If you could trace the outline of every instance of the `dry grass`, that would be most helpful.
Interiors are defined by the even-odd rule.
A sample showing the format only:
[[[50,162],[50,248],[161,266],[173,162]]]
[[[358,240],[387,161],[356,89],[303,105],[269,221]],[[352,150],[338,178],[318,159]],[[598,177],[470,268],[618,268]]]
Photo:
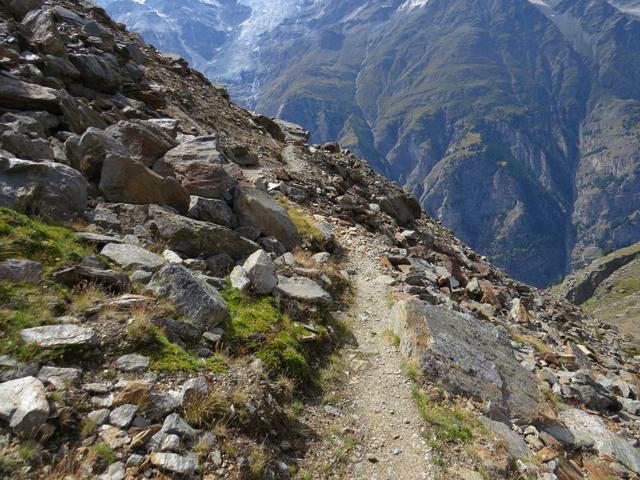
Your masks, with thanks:
[[[87,284],[74,290],[72,302],[70,306],[71,311],[78,314],[83,313],[93,307],[106,300],[108,296],[101,288],[94,284]]]
[[[216,393],[196,396],[183,408],[183,414],[186,421],[190,424],[200,427],[210,426],[216,420],[224,418],[229,413],[229,403],[223,395]]]

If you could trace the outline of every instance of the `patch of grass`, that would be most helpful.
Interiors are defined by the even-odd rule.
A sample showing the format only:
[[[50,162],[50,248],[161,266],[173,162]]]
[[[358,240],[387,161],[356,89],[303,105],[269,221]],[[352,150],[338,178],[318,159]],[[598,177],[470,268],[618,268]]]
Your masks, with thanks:
[[[415,360],[406,360],[408,361],[403,361],[401,366],[406,376],[410,378],[413,382],[418,383],[422,378],[422,373],[419,366],[418,362]]]
[[[156,328],[154,335],[154,345],[144,351],[151,358],[151,369],[157,371],[161,371],[173,373],[181,371],[191,373],[201,371],[208,371],[216,373],[225,373],[228,369],[225,358],[220,355],[216,355],[206,358],[200,358],[186,350],[179,345],[170,342],[166,336],[160,329]]]
[[[21,467],[21,463],[17,459],[12,456],[8,450],[0,451],[0,477],[5,478],[14,478],[14,476]]]
[[[316,251],[324,250],[326,246],[326,243],[324,235],[315,225],[314,219],[300,208],[288,201],[285,197],[282,196],[277,198],[278,203],[286,210],[297,229],[304,245],[309,247]]]
[[[307,352],[299,340],[308,333],[302,326],[293,322],[287,315],[283,315],[276,307],[273,297],[250,297],[235,289],[227,288],[221,292],[227,304],[229,311],[229,316],[225,330],[225,339],[237,354],[253,354],[261,359],[266,370],[274,377],[285,375],[302,385],[310,383],[312,378],[307,359]]]
[[[88,284],[74,290],[70,307],[70,312],[81,314],[98,304],[102,302],[107,298],[107,294],[99,287],[93,284]]]
[[[472,441],[473,437],[471,422],[467,413],[460,409],[447,406],[434,401],[427,395],[415,384],[412,389],[412,395],[416,404],[419,409],[421,417],[435,428],[435,436],[438,441],[445,444],[454,444],[458,443],[467,444]]]
[[[197,396],[190,400],[187,405],[183,407],[183,415],[185,419],[189,424],[201,427],[212,425],[215,420],[224,417],[229,411],[229,403],[225,397],[216,393],[207,395]]]
[[[390,342],[394,347],[399,348],[401,342],[401,338],[393,332],[390,330],[385,330],[385,335]]]
[[[5,208],[0,208],[0,256],[0,260],[12,258],[24,258],[42,263],[46,270],[51,271],[66,266],[72,265],[80,262],[83,256],[92,253],[92,249],[80,239],[68,228],[53,224],[31,219],[27,216]]]
[[[109,446],[102,442],[98,442],[91,447],[92,451],[99,457],[101,458],[109,465],[117,461],[117,455]]]
[[[512,332],[510,337],[517,343],[529,345],[542,354],[550,351],[549,347],[541,340],[531,335],[526,335],[522,336]]]
[[[252,475],[257,478],[261,478],[263,474],[265,469],[269,462],[268,456],[263,448],[257,446],[253,448],[249,457],[249,469]]]
[[[80,437],[83,439],[87,438],[92,435],[97,431],[97,424],[92,420],[87,418],[82,421],[80,429]]]

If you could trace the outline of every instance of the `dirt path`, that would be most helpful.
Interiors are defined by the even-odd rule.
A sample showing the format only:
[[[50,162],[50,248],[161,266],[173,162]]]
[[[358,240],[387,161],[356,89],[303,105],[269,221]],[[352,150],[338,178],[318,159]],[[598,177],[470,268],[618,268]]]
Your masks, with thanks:
[[[355,297],[349,311],[341,314],[342,318],[350,323],[358,346],[345,349],[343,353],[348,367],[349,375],[340,393],[344,399],[335,419],[341,423],[349,424],[359,431],[363,439],[359,455],[355,455],[342,478],[379,480],[388,479],[418,480],[434,478],[428,445],[421,435],[423,431],[419,413],[411,395],[411,382],[403,372],[401,356],[385,333],[390,312],[386,294],[388,284],[392,278],[382,274],[371,259],[355,254],[348,268],[355,272]]]
[[[367,458],[363,464],[354,466],[353,478],[418,480],[432,478],[429,469],[431,463],[426,442],[421,436],[422,427],[418,410],[411,396],[411,382],[404,374],[400,355],[385,334],[390,310],[386,295],[389,278],[379,273],[371,260],[360,258],[358,264],[352,266],[357,272],[355,280],[356,293],[352,307],[348,313],[353,323],[353,331],[359,347],[352,351],[346,351],[351,373],[346,392],[350,401],[349,414],[357,415],[364,434]]]

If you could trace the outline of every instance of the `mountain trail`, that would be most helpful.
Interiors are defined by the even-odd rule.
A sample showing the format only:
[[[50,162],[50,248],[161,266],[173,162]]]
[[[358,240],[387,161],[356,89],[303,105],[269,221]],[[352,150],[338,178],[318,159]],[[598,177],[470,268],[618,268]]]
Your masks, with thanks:
[[[393,279],[381,272],[372,259],[362,253],[350,251],[347,269],[356,273],[353,277],[354,297],[349,310],[338,315],[339,319],[348,324],[355,338],[353,344],[342,351],[346,364],[347,378],[330,397],[342,399],[334,405],[325,406],[325,414],[335,415],[334,431],[341,429],[342,433],[353,431],[358,432],[362,442],[356,450],[345,473],[339,478],[382,480],[399,479],[412,480],[433,479],[434,475],[429,446],[423,435],[425,430],[417,407],[412,397],[412,382],[403,371],[403,360],[386,333],[391,308],[387,299],[387,287]]]

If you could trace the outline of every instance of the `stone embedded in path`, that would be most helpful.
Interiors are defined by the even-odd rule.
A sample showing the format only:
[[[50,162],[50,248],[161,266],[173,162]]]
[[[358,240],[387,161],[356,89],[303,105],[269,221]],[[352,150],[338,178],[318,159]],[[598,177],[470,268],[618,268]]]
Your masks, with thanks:
[[[27,377],[0,384],[0,418],[9,422],[9,426],[18,434],[24,436],[30,436],[36,432],[48,418],[49,414],[49,407],[44,386],[41,381],[33,377]]]
[[[278,276],[278,285],[273,289],[273,294],[277,296],[282,296],[289,299],[306,303],[311,303],[326,304],[331,303],[332,299],[331,295],[315,282],[308,278],[299,276],[290,278],[282,276]]]
[[[60,325],[53,325],[24,329],[20,332],[23,342],[27,344],[34,344],[45,348],[94,345],[96,342],[96,335],[94,329],[73,324],[62,324]]]
[[[123,268],[142,268],[150,270],[154,270],[166,263],[163,258],[143,248],[136,245],[109,243],[102,249],[101,254],[112,260]]]
[[[400,349],[403,354],[418,361],[421,369],[429,380],[442,383],[450,392],[491,402],[492,408],[490,415],[496,420],[505,422],[516,417],[530,423],[539,416],[540,396],[535,377],[516,360],[507,333],[502,329],[482,320],[421,301],[413,299],[399,302],[393,307],[389,327],[401,340]]]

